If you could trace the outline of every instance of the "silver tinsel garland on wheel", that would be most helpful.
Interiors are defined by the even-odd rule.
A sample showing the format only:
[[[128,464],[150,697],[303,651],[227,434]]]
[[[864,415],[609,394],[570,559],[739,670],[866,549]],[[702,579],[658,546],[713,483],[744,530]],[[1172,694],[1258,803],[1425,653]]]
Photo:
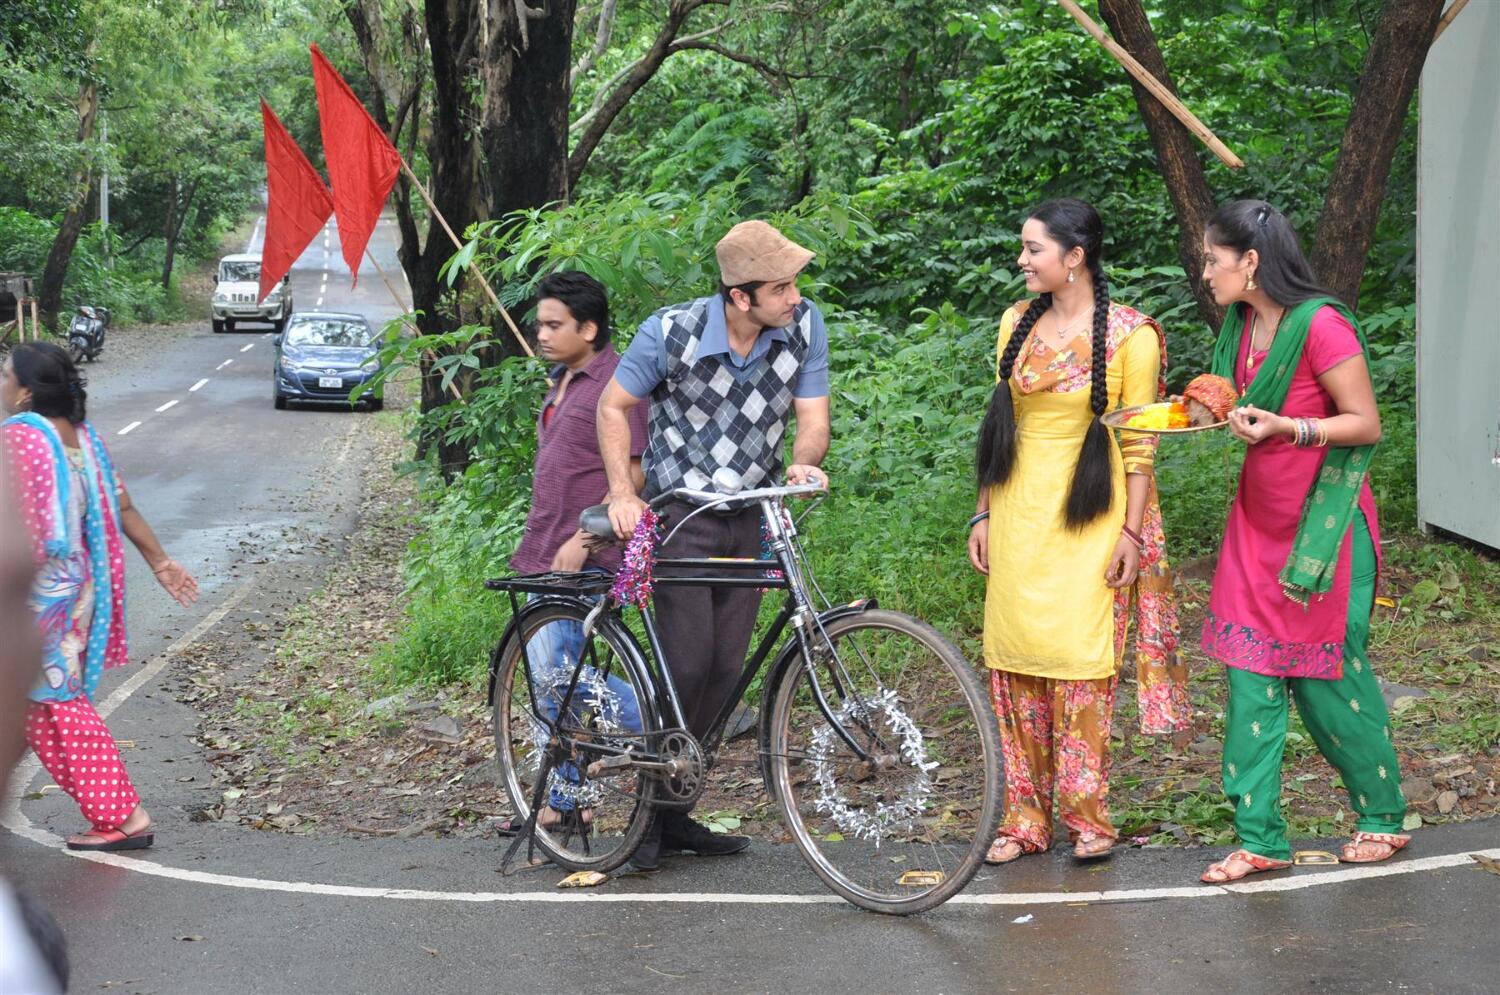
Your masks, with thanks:
[[[623,705],[620,695],[610,688],[593,667],[585,667],[580,674],[572,699],[574,715],[587,711],[594,715],[593,732],[606,737],[609,733],[629,733],[621,720]],[[548,772],[548,791],[580,808],[593,807],[601,801],[606,791],[605,784],[589,780],[581,775],[576,783],[563,776],[555,768]],[[559,705],[570,681],[575,663],[564,658],[562,665],[552,671],[539,675],[535,682],[535,689],[539,698],[550,698]],[[534,748],[526,759],[522,770],[536,776],[550,737],[549,727],[528,711]]]
[[[814,778],[819,790],[814,804],[817,811],[830,817],[843,833],[855,838],[873,840],[877,847],[888,834],[908,831],[916,825],[932,792],[929,772],[941,765],[928,760],[923,736],[916,724],[900,706],[896,692],[886,689],[867,699],[848,698],[834,714],[841,724],[857,715],[869,724],[882,723],[899,741],[902,760],[915,774],[893,802],[878,802],[873,806],[853,807],[837,782],[837,767],[849,767],[853,760],[829,760],[842,743],[831,725],[825,724],[812,734],[807,754],[814,768]]]

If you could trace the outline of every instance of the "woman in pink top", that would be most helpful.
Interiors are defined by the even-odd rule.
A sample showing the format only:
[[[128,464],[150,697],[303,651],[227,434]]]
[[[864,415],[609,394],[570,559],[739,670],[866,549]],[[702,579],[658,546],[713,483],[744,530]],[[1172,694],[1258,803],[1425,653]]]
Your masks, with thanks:
[[[1383,697],[1365,654],[1379,562],[1379,525],[1366,471],[1381,430],[1363,335],[1350,310],[1318,286],[1288,220],[1264,201],[1246,200],[1223,206],[1206,227],[1204,279],[1228,314],[1216,348],[1213,372],[1231,380],[1242,397],[1229,416],[1230,431],[1248,444],[1239,484],[1229,512],[1202,638],[1205,653],[1226,665],[1229,685],[1223,775],[1242,848],[1210,867],[1202,880],[1216,883],[1289,866],[1290,850],[1279,808],[1282,758],[1291,699],[1323,756],[1340,772],[1358,818],[1353,840],[1342,849],[1345,862],[1385,860],[1410,841],[1401,831],[1406,808]]]

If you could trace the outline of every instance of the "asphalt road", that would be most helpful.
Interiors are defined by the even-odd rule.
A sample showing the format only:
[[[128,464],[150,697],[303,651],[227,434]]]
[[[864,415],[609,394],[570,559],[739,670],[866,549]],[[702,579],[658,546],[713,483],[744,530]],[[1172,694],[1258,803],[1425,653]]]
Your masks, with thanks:
[[[195,715],[162,687],[172,677],[164,651],[211,625],[236,625],[285,606],[312,587],[352,522],[363,415],[333,409],[275,412],[271,406],[270,341],[262,331],[217,335],[203,330],[171,342],[149,361],[111,365],[108,352],[91,373],[91,416],[110,441],[121,471],[169,549],[199,574],[204,599],[190,612],[169,603],[138,560],[131,562],[129,615],[136,666],[109,674],[100,699],[157,826],[157,847],[138,855],[82,858],[60,849],[60,838],[81,827],[75,806],[55,790],[8,808],[0,838],[0,869],[54,911],[69,935],[75,991],[162,993],[495,991],[1142,992],[1493,992],[1500,986],[1500,880],[1466,855],[1481,850],[1500,857],[1500,822],[1424,829],[1400,858],[1375,868],[1307,868],[1261,877],[1233,891],[1197,884],[1207,851],[1125,850],[1106,863],[1082,866],[1060,853],[986,871],[958,900],[930,914],[901,921],[862,913],[830,897],[789,847],[757,846],[745,855],[717,860],[669,858],[661,875],[586,892],[558,892],[553,867],[501,877],[497,843],[477,840],[306,838],[190,819],[217,791],[193,735]],[[292,275],[298,305],[358,310],[380,320],[395,308],[372,270],[351,293],[332,231],[327,251],[318,239]],[[383,224],[371,246],[388,274],[396,274],[393,228]],[[30,768],[17,789],[35,793],[47,780]]]

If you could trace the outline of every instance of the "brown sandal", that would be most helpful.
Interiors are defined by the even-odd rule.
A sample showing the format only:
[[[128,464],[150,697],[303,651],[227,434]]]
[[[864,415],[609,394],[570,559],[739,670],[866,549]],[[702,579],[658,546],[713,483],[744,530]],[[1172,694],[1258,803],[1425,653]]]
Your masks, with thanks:
[[[1403,834],[1373,833],[1357,831],[1342,849],[1341,861],[1352,863],[1374,863],[1386,860],[1405,847],[1411,840],[1411,836]],[[1360,856],[1360,847],[1367,843],[1383,845],[1389,849],[1383,855],[1371,857]]]
[[[1291,862],[1262,856],[1240,848],[1219,861],[1212,864],[1200,878],[1204,883],[1222,884],[1239,880],[1253,873],[1285,869],[1292,866]],[[1249,869],[1236,874],[1230,873],[1229,864],[1237,860],[1249,866]]]
[[[999,837],[990,846],[984,858],[985,863],[991,865],[1000,865],[1015,861],[1027,853],[1023,845],[1015,839],[1004,837]],[[1013,846],[1014,852],[1009,851]]]

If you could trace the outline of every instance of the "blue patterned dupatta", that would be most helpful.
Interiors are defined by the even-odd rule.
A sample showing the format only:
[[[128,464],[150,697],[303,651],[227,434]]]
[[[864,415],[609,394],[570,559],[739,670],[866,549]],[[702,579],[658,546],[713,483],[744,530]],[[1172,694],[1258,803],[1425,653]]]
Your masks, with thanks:
[[[38,577],[32,589],[32,606],[44,639],[43,678],[29,696],[35,701],[69,701],[81,695],[92,697],[104,669],[125,663],[127,657],[124,604],[124,559],[115,469],[101,438],[88,422],[79,423],[82,474],[75,471],[59,433],[48,420],[29,412],[14,415],[3,422],[4,449],[9,478],[24,519],[31,532]],[[73,493],[83,483],[81,495]]]

